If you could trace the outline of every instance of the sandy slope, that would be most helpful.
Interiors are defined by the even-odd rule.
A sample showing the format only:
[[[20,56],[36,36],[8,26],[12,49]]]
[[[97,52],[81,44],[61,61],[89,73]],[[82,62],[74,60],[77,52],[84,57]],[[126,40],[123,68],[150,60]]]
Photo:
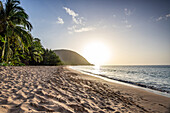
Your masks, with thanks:
[[[70,113],[75,112],[84,113],[88,112],[93,113],[106,113],[132,112],[136,113],[141,112],[164,112],[168,110],[170,99],[165,97],[160,96],[133,88],[130,88],[126,86],[110,83],[100,79],[79,73],[75,71],[68,69],[64,67],[47,67],[39,66],[35,67],[31,66],[25,66],[23,67],[0,67],[0,112],[10,112],[14,113],[23,112],[38,112],[42,111],[49,112],[55,112]]]

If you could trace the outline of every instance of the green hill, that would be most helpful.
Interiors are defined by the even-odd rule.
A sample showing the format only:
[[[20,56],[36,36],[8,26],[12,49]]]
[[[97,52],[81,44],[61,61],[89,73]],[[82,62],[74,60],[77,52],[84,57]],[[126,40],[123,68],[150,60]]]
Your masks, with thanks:
[[[55,55],[59,56],[62,62],[67,65],[93,65],[89,63],[84,57],[79,54],[75,52],[70,50],[61,49],[59,50],[52,50],[57,54]]]

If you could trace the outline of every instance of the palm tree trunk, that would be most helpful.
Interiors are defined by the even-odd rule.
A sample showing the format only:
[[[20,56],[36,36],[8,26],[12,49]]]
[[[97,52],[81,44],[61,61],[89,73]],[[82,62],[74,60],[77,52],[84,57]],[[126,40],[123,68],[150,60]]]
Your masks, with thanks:
[[[5,40],[3,46],[2,56],[1,57],[3,62],[5,53],[6,45],[6,41],[7,37],[5,35]]]
[[[8,47],[7,48],[6,61],[7,62],[8,62],[9,52],[9,37],[7,38],[7,42],[8,46],[7,44]]]

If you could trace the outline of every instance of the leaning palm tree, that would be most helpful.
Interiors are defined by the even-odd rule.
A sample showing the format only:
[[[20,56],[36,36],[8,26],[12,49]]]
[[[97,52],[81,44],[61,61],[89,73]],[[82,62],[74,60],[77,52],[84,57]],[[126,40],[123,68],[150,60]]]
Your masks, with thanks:
[[[40,39],[36,38],[34,38],[32,42],[31,47],[29,49],[29,56],[31,56],[32,63],[37,62],[41,63],[39,62],[43,61],[43,56],[42,56],[44,53],[44,51],[40,41]]]
[[[2,2],[0,0],[0,34],[1,42],[3,42],[1,59],[4,61],[8,61],[9,59],[13,54],[13,48],[11,48],[14,43],[16,45],[14,46],[21,48],[24,52],[24,50],[28,51],[28,48],[32,41],[32,37],[30,33],[31,29],[32,29],[32,25],[30,24],[28,20],[28,16],[25,12],[23,8],[20,5],[19,7],[20,1],[18,0],[7,0],[3,8]]]

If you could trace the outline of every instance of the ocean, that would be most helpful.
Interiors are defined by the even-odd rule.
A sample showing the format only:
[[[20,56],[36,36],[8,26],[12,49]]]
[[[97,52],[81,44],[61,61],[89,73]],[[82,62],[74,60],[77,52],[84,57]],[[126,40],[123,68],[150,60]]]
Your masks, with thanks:
[[[108,66],[71,66],[71,68],[78,71],[95,75],[100,76],[114,80],[130,84],[135,85],[141,87],[147,88],[163,92],[170,94],[170,65],[154,65],[128,66],[120,66],[110,65]]]

